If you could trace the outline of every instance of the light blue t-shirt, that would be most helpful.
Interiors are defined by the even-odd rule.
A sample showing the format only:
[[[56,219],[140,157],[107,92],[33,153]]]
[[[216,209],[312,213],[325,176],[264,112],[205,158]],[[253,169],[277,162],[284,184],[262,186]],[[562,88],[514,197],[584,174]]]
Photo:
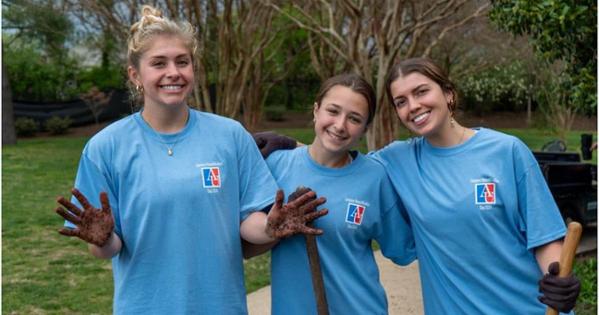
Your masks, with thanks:
[[[123,248],[112,260],[114,276],[114,314],[247,314],[239,227],[241,220],[253,210],[259,210],[272,203],[277,187],[251,136],[235,121],[211,114],[190,110],[188,124],[179,133],[160,136],[144,122],[139,112],[110,125],[92,138],[83,150],[75,186],[99,208],[99,192],[107,191],[115,220],[115,231],[123,241]],[[174,155],[168,156],[167,147],[172,147]]]
[[[425,313],[430,314],[544,314],[546,307],[538,301],[538,281],[542,275],[534,254],[534,248],[565,236],[566,231],[562,218],[542,175],[539,166],[528,148],[518,138],[480,127],[474,136],[461,145],[448,148],[433,147],[423,138],[395,142],[372,155],[383,163],[409,214],[414,234],[422,284]]]
[[[357,155],[352,163],[342,168],[326,168],[312,160],[305,146],[290,151],[286,150],[275,152],[269,156],[267,162],[279,186],[289,195],[299,186],[309,187],[328,200],[320,208],[329,208],[329,214],[315,221],[315,227],[323,229],[324,234],[317,237],[317,242],[329,310],[331,314],[387,314],[387,302],[384,290],[379,280],[379,273],[371,246],[372,239],[380,244],[383,255],[402,265],[410,264],[415,258],[414,243],[411,230],[407,222],[405,213],[398,203],[397,197],[383,167],[378,163],[362,155]],[[289,315],[317,314],[304,235],[299,235],[281,241],[272,251],[272,313]]]

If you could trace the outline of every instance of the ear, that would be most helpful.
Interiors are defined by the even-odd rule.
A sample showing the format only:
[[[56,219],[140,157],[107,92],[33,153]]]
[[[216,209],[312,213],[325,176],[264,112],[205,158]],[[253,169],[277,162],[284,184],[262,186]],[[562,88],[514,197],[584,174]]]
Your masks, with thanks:
[[[317,119],[316,118],[317,113],[319,106],[317,102],[314,102],[313,107],[313,120]]]
[[[455,101],[455,96],[453,91],[448,91],[444,92],[444,93],[446,100],[446,101],[449,105],[450,102]]]
[[[141,82],[139,80],[139,74],[136,68],[132,66],[128,66],[127,71],[129,79],[135,86],[137,86],[141,85]]]

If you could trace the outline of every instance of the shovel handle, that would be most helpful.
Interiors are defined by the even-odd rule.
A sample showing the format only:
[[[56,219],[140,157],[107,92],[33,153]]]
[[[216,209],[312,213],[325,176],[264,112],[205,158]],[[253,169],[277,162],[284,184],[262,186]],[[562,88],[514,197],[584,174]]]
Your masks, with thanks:
[[[313,288],[317,305],[317,315],[328,315],[328,305],[324,285],[323,277],[321,269],[317,245],[316,238],[314,235],[305,235],[306,243],[306,247],[309,260],[310,268],[312,279]]]
[[[560,269],[559,276],[562,277],[568,276],[571,272],[574,259],[577,247],[581,238],[582,231],[582,227],[580,223],[572,221],[568,225],[568,229],[562,249],[560,257]],[[548,306],[546,311],[546,315],[558,315],[558,311]]]

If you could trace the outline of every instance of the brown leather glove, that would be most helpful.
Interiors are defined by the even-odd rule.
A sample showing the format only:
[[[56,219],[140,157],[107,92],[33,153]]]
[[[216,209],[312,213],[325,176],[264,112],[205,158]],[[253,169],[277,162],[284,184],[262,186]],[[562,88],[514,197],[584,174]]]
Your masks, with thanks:
[[[294,149],[297,145],[296,140],[286,136],[280,135],[272,131],[268,131],[264,132],[257,132],[252,135],[264,159],[265,159],[273,152],[277,150],[285,150]]]

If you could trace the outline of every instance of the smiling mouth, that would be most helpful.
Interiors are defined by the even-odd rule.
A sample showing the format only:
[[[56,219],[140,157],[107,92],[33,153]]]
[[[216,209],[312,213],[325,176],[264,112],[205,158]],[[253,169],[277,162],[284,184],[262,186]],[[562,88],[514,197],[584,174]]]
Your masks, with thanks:
[[[347,136],[338,135],[338,134],[328,130],[326,131],[329,136],[338,141],[343,141],[347,139],[349,137]]]
[[[162,89],[163,89],[171,91],[175,91],[183,89],[183,87],[186,85],[180,84],[176,84],[178,85],[172,84],[170,85],[162,85],[158,86]]]
[[[431,111],[427,111],[422,113],[414,117],[411,121],[415,123],[415,124],[419,124],[421,122],[426,118],[429,116]]]

